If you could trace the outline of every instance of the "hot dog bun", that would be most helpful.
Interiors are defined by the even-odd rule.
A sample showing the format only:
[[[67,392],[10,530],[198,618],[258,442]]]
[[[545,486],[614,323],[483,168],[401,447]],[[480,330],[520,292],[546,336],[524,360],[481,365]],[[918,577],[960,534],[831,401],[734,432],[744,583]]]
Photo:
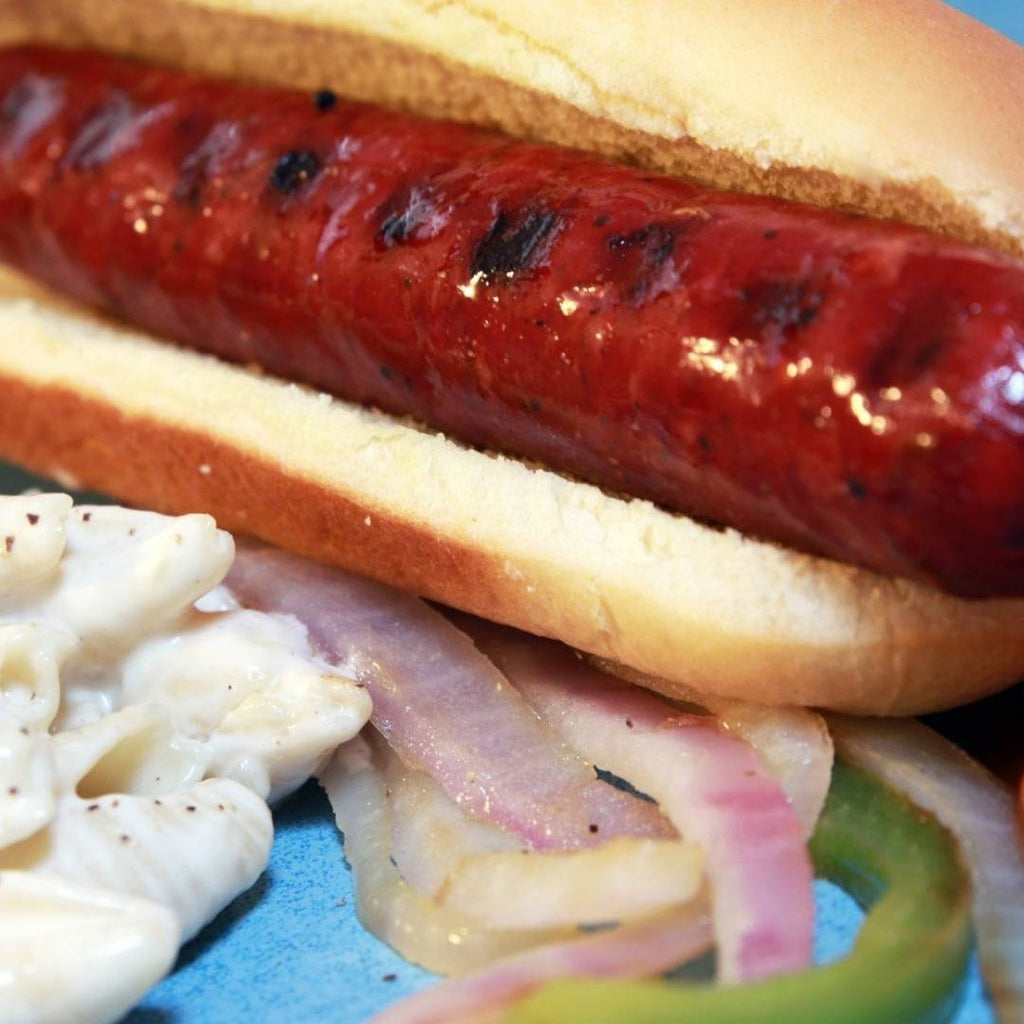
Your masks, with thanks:
[[[153,341],[72,309],[15,277],[4,277],[0,303],[0,448],[3,455],[74,486],[83,484],[162,511],[208,510],[224,525],[327,562],[338,563],[456,607],[552,637],[655,678],[651,685],[669,694],[701,690],[754,701],[816,705],[856,713],[905,714],[954,705],[996,690],[1024,675],[1024,600],[963,601],[908,581],[891,579],[709,527],[509,459],[477,452],[377,413]]]
[[[931,590],[718,531],[519,463],[473,451],[403,423],[147,340],[58,303],[11,278],[0,306],[0,454],[38,470],[166,511],[212,511],[224,526],[356,569],[457,607],[557,638],[651,676],[666,693],[677,684],[744,699],[817,705],[856,713],[913,713],[971,700],[1024,675],[1024,601],[963,602]],[[486,7],[389,5],[345,5],[309,3],[304,27],[256,3],[103,0],[15,0],[0,9],[4,36],[88,44],[202,70],[312,87],[322,85],[434,114],[459,115],[526,134],[566,141],[724,184],[855,206],[1021,251],[1024,174],[1012,155],[1024,151],[1017,119],[1024,65],[1018,49],[937,4],[756,5],[768,23],[781,11],[808,52],[821,42],[827,53],[802,65],[778,40],[735,54],[753,4],[645,6],[645,22],[608,29],[610,13],[598,0],[571,5],[587,48],[532,6],[508,5],[516,25],[486,15]],[[869,14],[887,25],[878,51],[850,63],[863,90],[854,102],[845,64],[831,105],[828,68],[842,46],[863,46]],[[972,58],[993,70],[939,103],[936,94],[954,74],[973,75]],[[741,113],[736,90],[719,72],[741,63],[752,107]],[[882,132],[877,82],[902,77]],[[653,42],[678,38],[692,61],[668,60]],[[657,119],[650,113],[655,96],[671,98]],[[932,91],[920,101],[913,91],[927,79]],[[912,5],[921,22],[903,20]]]
[[[553,8],[542,0],[423,3],[412,0],[305,0],[300,4],[269,0],[9,0],[0,10],[0,35],[7,39],[30,38],[130,54],[173,66],[301,88],[331,86],[343,94],[424,114],[492,125],[516,135],[588,149],[664,172],[685,175],[723,188],[773,194],[905,221],[1022,255],[1024,248],[1024,51],[1004,37],[936,0],[772,0],[651,0],[624,18],[622,5],[608,0],[571,0]]]

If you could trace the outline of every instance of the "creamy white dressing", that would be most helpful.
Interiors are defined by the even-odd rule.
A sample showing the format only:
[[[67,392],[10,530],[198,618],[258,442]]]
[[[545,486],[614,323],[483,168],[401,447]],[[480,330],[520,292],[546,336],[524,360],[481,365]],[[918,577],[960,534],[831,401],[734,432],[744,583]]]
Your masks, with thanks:
[[[172,517],[111,507],[76,507],[63,495],[0,497],[0,1020],[115,1020],[170,968],[178,946],[260,875],[269,857],[273,829],[267,804],[301,784],[334,748],[357,733],[369,718],[371,700],[354,680],[314,656],[304,627],[293,618],[240,609],[220,584],[233,559],[234,543],[207,515]]]

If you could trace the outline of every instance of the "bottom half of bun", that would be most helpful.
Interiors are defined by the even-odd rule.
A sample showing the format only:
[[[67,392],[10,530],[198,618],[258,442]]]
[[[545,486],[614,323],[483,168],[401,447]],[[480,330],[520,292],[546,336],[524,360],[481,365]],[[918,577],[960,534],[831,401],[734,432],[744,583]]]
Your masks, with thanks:
[[[338,564],[449,605],[560,640],[643,675],[647,684],[672,696],[700,691],[767,703],[793,703],[866,714],[910,714],[947,707],[983,696],[1024,677],[1024,600],[964,601],[919,584],[896,580],[711,528],[505,457],[466,448],[444,437],[294,385],[158,342],[66,305],[5,271],[0,279],[0,456],[71,486],[98,489],[125,501],[167,512],[210,511],[226,529],[253,535],[324,562]]]

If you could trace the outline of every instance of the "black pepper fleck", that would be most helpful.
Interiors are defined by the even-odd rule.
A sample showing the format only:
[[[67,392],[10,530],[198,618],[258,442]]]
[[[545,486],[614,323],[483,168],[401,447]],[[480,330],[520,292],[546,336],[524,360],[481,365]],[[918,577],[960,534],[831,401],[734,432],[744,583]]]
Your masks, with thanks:
[[[698,445],[702,451],[708,452],[712,449],[712,444],[709,438],[705,435],[699,435],[697,438]]]
[[[100,804],[94,803],[87,806],[87,812],[94,812],[100,808]]]
[[[846,482],[847,488],[851,496],[858,500],[862,500],[867,497],[868,492],[866,486],[860,481],[854,478],[849,478]]]
[[[122,843],[126,844],[130,842],[130,835],[122,833],[119,838]]]
[[[590,834],[597,834],[599,830],[599,826],[593,823],[588,826]]]
[[[36,525],[39,521],[39,515],[34,513],[27,513],[26,518],[29,525]]]
[[[336,107],[338,100],[337,95],[331,90],[326,88],[317,91],[314,95],[313,102],[316,109],[322,112],[330,111]]]
[[[318,176],[322,168],[321,160],[315,152],[308,150],[296,150],[284,154],[278,161],[270,175],[270,184],[278,192],[286,196],[292,196]]]
[[[603,213],[597,216],[594,221],[594,225],[599,228],[608,224],[611,218],[609,214]]]
[[[380,374],[384,379],[389,380],[394,376],[394,371],[389,365],[384,364],[380,366]]]
[[[191,805],[191,804],[186,806],[186,811],[189,812],[195,812],[197,809],[196,805]]]
[[[12,796],[17,796],[19,793],[19,788],[16,786],[9,786],[8,789],[8,794]]]
[[[626,726],[631,729],[635,726],[634,725],[631,719],[627,718],[625,721]]]
[[[776,238],[779,232],[775,229],[766,229],[763,234],[763,238],[767,240],[772,240]]]
[[[388,973],[382,976],[381,980],[388,983],[393,982],[397,979],[397,975],[394,973]]]
[[[92,512],[87,512],[82,515],[83,522],[89,522],[92,517]]]
[[[6,552],[9,553],[11,552],[14,546],[15,541],[15,537],[11,535],[5,536],[4,544]]]

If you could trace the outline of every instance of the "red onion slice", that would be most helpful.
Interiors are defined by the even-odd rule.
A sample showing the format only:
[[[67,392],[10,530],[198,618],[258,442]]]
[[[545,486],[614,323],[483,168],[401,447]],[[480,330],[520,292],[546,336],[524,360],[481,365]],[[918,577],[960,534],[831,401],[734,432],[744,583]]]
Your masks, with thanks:
[[[607,785],[526,704],[468,638],[424,602],[386,586],[282,552],[242,543],[226,583],[240,602],[263,610],[293,615],[306,625],[315,651],[329,663],[348,667],[367,688],[374,702],[373,722],[410,767],[425,769],[468,814],[512,831],[538,850],[587,848],[618,835],[669,837],[674,832],[657,809]]]
[[[1000,1021],[1024,1021],[1024,859],[1014,819],[1014,800],[1010,791],[960,749],[920,723],[911,721],[864,719],[830,716],[829,722],[840,755],[874,775],[908,797],[911,802],[931,812],[959,840],[973,884],[973,913],[981,970]]]
[[[547,981],[566,976],[625,979],[651,977],[682,964],[706,951],[711,946],[711,925],[708,915],[695,907],[570,942],[544,946],[519,954],[469,977],[449,981],[416,994],[388,1008],[373,1018],[371,1024],[476,1024],[497,1017],[501,1011]]]
[[[509,631],[483,624],[473,628],[473,636],[522,694],[583,755],[653,796],[682,835],[696,842],[706,855],[715,919],[719,976],[724,980],[750,980],[805,968],[811,962],[813,929],[813,871],[801,824],[778,783],[767,774],[750,745],[720,729],[713,719],[684,714],[654,696],[606,675],[559,644],[530,638],[525,641]]]
[[[677,685],[678,700],[703,708],[715,716],[727,730],[734,732],[754,748],[766,769],[780,784],[790,800],[804,827],[805,836],[810,837],[824,806],[830,786],[834,753],[832,740],[823,716],[809,709],[790,706],[769,706],[715,696]],[[601,668],[628,681],[650,688],[651,677],[602,659],[589,659]]]

